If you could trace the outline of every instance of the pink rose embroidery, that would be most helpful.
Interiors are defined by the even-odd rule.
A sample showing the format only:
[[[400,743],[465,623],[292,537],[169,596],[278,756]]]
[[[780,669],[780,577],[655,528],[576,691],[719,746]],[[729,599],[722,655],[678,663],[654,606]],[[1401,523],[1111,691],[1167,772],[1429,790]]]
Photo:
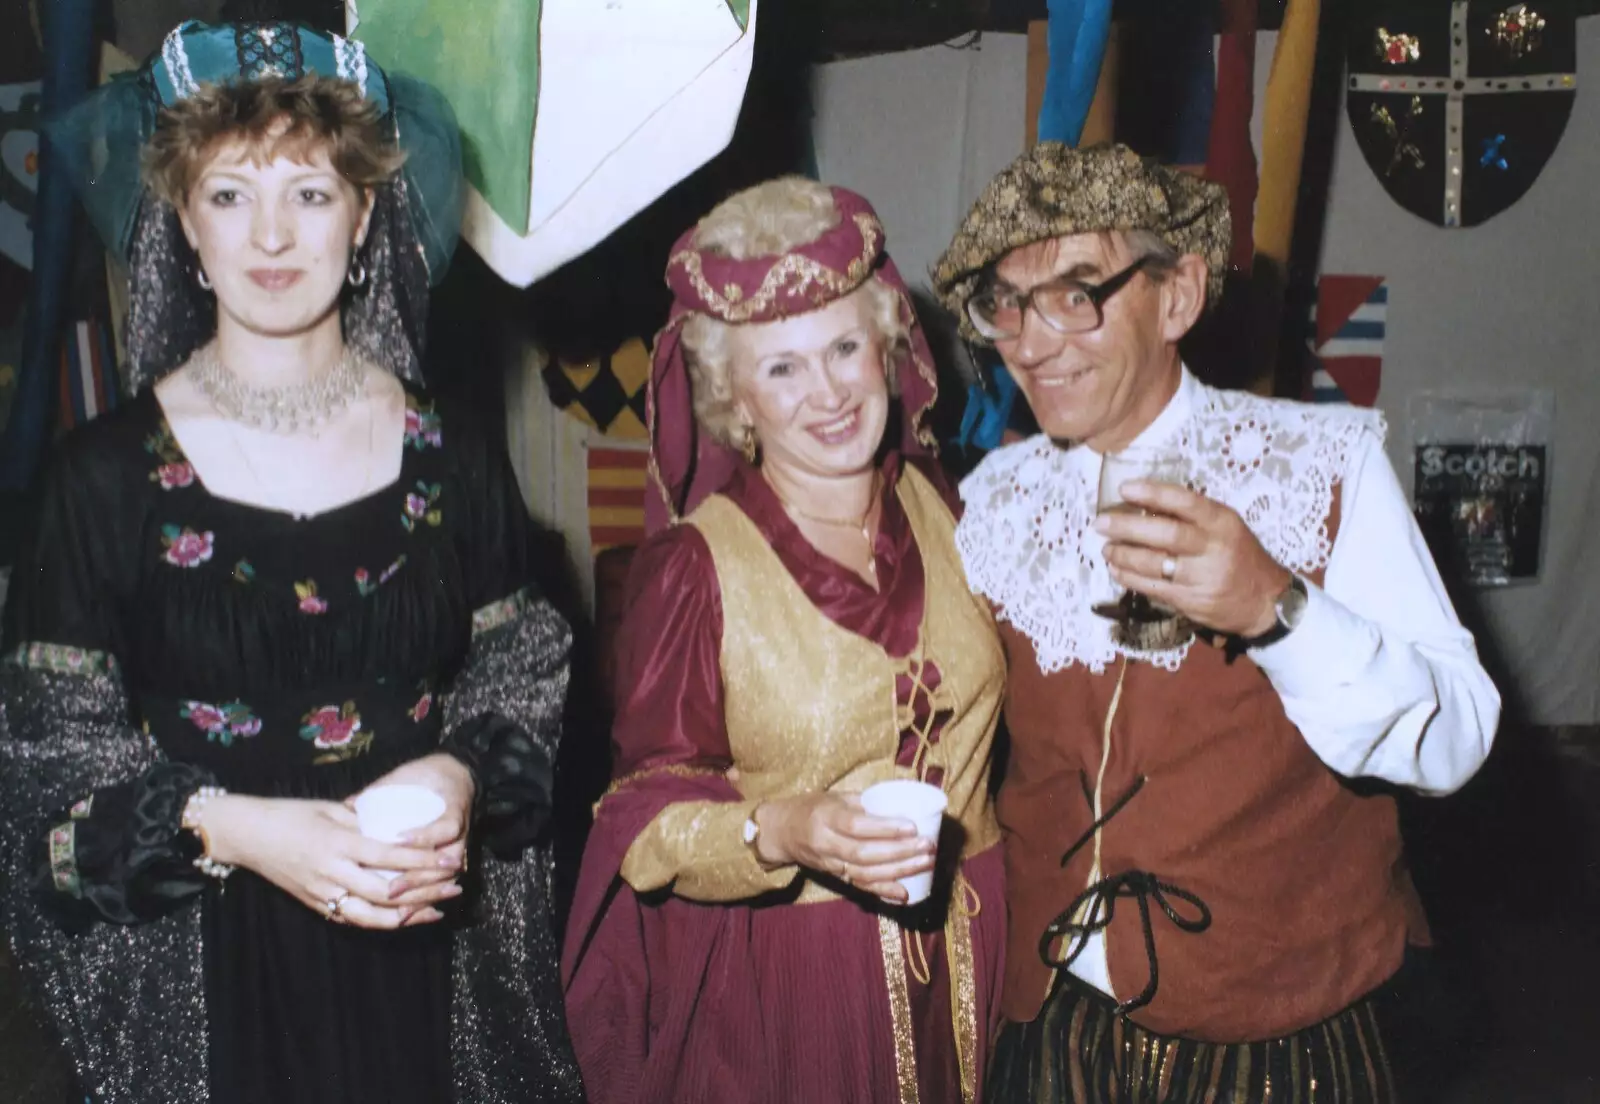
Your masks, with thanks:
[[[416,486],[416,492],[407,494],[402,517],[402,524],[408,532],[413,531],[420,522],[437,528],[442,522],[442,513],[437,504],[442,492],[442,486],[437,483],[430,484],[424,481],[419,481]]]
[[[317,586],[314,580],[294,583],[299,608],[301,612],[314,615],[326,612],[328,608],[327,601],[318,596]]]
[[[222,711],[216,707],[197,702],[188,702],[182,707],[181,714],[198,728],[209,733],[216,733],[224,727],[225,721]]]
[[[248,738],[259,734],[263,724],[247,704],[237,701],[219,706],[195,701],[187,701],[180,709],[180,715],[206,733],[208,741],[213,740],[227,747],[237,738]]]
[[[195,475],[192,465],[187,461],[163,464],[159,467],[156,474],[160,486],[165,490],[184,488],[193,484],[195,480]]]
[[[420,723],[426,719],[431,712],[433,701],[433,695],[429,692],[423,695],[412,708],[411,715],[414,722]]]
[[[214,533],[210,531],[200,532],[172,525],[162,527],[162,539],[165,546],[164,559],[175,567],[192,568],[211,559],[214,551]]]
[[[440,416],[431,408],[424,410],[415,405],[415,399],[408,399],[408,406],[405,417],[405,441],[411,447],[418,450],[428,446],[442,447],[442,426]]]
[[[329,753],[315,759],[315,763],[328,763],[350,758],[366,749],[374,734],[363,730],[361,719],[352,702],[347,702],[340,706],[323,706],[309,712],[303,717],[300,732],[301,738],[312,742],[313,746]]]

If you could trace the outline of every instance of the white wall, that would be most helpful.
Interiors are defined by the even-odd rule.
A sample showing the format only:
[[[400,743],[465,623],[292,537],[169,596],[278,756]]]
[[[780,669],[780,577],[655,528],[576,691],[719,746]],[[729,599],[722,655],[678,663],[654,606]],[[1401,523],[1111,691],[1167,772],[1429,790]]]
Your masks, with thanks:
[[[850,188],[869,198],[885,224],[890,252],[909,285],[928,287],[928,272],[984,186],[1022,150],[1026,133],[1026,35],[986,34],[969,50],[942,46],[817,66],[814,83],[814,138],[820,177],[826,182]]]
[[[1387,276],[1389,296],[1380,405],[1391,419],[1390,454],[1408,488],[1413,471],[1406,420],[1407,401],[1419,391],[1499,389],[1520,386],[1553,388],[1557,398],[1543,574],[1537,585],[1475,592],[1497,650],[1513,671],[1514,693],[1541,724],[1600,722],[1600,380],[1600,96],[1600,17],[1579,20],[1579,92],[1564,138],[1531,191],[1507,211],[1476,228],[1444,230],[1414,217],[1389,198],[1361,155],[1347,121],[1340,130],[1323,253],[1323,272]],[[1263,36],[1258,46],[1257,97],[1263,96],[1274,36]]]

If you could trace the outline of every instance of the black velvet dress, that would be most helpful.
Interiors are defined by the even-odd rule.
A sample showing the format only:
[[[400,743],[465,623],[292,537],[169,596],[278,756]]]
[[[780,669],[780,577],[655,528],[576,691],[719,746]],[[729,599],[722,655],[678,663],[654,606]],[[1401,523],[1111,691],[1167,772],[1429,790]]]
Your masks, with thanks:
[[[177,824],[184,802],[199,784],[217,784],[234,793],[342,801],[403,762],[443,749],[467,763],[478,784],[474,844],[513,858],[538,832],[550,805],[553,731],[530,732],[514,705],[533,690],[507,685],[505,709],[479,693],[471,711],[448,719],[442,707],[478,639],[529,615],[556,618],[531,592],[527,517],[508,467],[466,423],[450,417],[420,391],[409,390],[401,472],[394,483],[330,512],[304,518],[217,498],[198,480],[150,391],[70,439],[52,473],[32,547],[12,579],[5,645],[12,727],[32,722],[34,742],[49,742],[50,706],[29,699],[49,689],[28,676],[118,680],[126,697],[126,724],[147,743],[152,761],[139,773],[76,795],[71,807],[52,809],[34,846],[34,890],[55,922],[78,932],[106,924],[137,926],[199,907],[203,1018],[210,1099],[241,1104],[425,1104],[459,1099],[452,1067],[452,941],[487,903],[471,880],[442,923],[389,934],[337,925],[245,869],[219,884],[193,868],[199,844]],[[161,1008],[141,1008],[156,1036],[163,1030]],[[58,737],[79,738],[69,717]]]

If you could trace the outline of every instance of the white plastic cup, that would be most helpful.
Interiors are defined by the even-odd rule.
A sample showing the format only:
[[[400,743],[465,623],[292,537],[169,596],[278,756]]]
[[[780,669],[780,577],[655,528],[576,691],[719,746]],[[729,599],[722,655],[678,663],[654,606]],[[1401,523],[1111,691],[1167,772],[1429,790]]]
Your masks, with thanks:
[[[934,841],[937,846],[948,801],[947,795],[938,787],[915,780],[903,779],[878,783],[867,788],[861,795],[862,805],[869,814],[880,817],[907,820],[913,823],[920,837]],[[931,895],[934,871],[929,871],[898,880],[908,893],[907,905],[920,904]]]
[[[394,784],[371,788],[358,795],[353,803],[360,833],[368,838],[387,843],[398,843],[405,833],[431,823],[444,814],[446,807],[445,799],[432,789],[416,784]],[[399,871],[372,869],[372,873],[391,880],[399,875]]]

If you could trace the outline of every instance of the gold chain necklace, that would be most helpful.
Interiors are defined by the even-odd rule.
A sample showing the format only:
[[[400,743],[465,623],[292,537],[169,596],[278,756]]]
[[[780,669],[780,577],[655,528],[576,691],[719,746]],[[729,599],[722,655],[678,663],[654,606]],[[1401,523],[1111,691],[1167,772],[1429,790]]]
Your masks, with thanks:
[[[876,580],[876,566],[875,547],[869,524],[872,511],[877,502],[880,482],[879,473],[874,472],[871,490],[866,510],[859,520],[832,518],[812,514],[796,505],[786,498],[771,481],[767,480],[769,486],[785,510],[798,517],[817,524],[838,528],[852,529],[859,533],[863,540],[867,553],[867,571]]]

